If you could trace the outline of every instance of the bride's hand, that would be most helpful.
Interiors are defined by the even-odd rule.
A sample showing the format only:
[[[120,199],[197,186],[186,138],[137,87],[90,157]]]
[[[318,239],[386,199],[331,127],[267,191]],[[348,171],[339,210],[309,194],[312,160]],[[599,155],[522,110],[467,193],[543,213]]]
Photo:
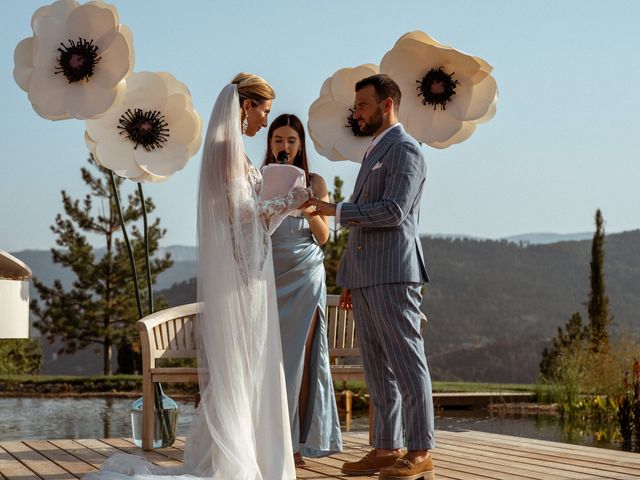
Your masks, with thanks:
[[[296,209],[302,205],[309,200],[310,196],[309,190],[306,188],[298,186],[294,186],[289,193],[290,203],[290,207]]]

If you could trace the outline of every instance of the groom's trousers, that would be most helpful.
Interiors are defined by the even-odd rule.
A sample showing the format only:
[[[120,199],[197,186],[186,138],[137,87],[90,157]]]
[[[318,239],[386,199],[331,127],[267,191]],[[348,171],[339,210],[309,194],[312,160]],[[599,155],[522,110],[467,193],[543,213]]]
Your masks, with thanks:
[[[410,450],[432,449],[435,445],[434,420],[431,380],[427,365],[423,339],[420,332],[421,312],[421,285],[413,283],[392,283],[351,289],[356,331],[363,360],[366,381],[372,403],[375,407],[373,437],[373,446],[377,448],[394,449],[406,446]]]

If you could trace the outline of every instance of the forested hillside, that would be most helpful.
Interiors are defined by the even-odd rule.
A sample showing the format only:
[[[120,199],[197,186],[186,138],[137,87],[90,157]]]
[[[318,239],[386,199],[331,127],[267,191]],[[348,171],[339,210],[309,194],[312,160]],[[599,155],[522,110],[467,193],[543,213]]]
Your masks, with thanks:
[[[542,350],[560,325],[564,325],[573,312],[580,311],[586,319],[585,302],[587,298],[591,240],[569,241],[546,244],[520,244],[504,241],[423,237],[422,241],[432,282],[425,288],[423,308],[429,319],[426,335],[429,364],[434,379],[507,382],[535,382]],[[618,332],[640,331],[640,230],[607,235],[605,246],[605,264],[606,286],[614,321],[613,329]],[[174,266],[160,276],[159,294],[172,306],[196,301],[196,274],[195,251],[194,247],[170,247],[170,251],[176,260]],[[23,251],[14,254],[30,265],[35,275],[48,282],[61,277],[67,282],[71,280],[66,272],[51,263],[49,251]],[[45,359],[45,370],[61,373],[74,364],[74,371],[91,373],[91,356],[87,351],[81,362],[62,357],[55,360],[49,354]],[[161,286],[173,283],[171,287],[160,290]]]
[[[426,335],[429,363],[434,379],[509,382],[532,382],[536,380],[541,351],[560,325],[564,325],[573,312],[580,311],[586,319],[584,304],[587,298],[591,240],[561,242],[543,245],[523,245],[501,241],[423,237],[422,241],[432,282],[425,288],[423,310],[429,319]],[[605,269],[607,290],[616,330],[640,330],[640,230],[607,236],[605,250]],[[195,301],[196,284],[194,280],[174,285],[161,293],[172,306]]]

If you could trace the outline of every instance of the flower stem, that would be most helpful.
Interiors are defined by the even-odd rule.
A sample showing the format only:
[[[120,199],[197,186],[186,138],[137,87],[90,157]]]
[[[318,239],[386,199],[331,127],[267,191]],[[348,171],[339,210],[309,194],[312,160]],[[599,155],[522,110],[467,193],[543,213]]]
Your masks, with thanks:
[[[149,253],[148,223],[146,206],[141,182],[137,183],[139,197],[140,199],[143,217],[143,235],[145,251],[145,262],[148,298],[148,314],[154,313],[154,306],[152,286],[152,282]],[[164,395],[160,382],[155,383],[154,401],[155,407],[160,423],[161,428],[162,444],[166,446],[173,444],[172,432],[168,415],[162,404]]]
[[[115,200],[125,244],[128,250],[131,267],[133,275],[134,287],[137,306],[138,310],[139,318],[143,318],[143,313],[140,295],[137,273],[134,256],[127,232],[120,202],[118,189],[115,180],[113,172],[109,169],[110,180],[113,193]]]
[[[154,307],[151,272],[150,266],[149,251],[148,226],[147,214],[145,201],[142,187],[142,183],[137,182],[138,192],[140,198],[143,216],[143,223],[145,255],[145,261],[147,282],[148,300],[148,314],[154,313]]]

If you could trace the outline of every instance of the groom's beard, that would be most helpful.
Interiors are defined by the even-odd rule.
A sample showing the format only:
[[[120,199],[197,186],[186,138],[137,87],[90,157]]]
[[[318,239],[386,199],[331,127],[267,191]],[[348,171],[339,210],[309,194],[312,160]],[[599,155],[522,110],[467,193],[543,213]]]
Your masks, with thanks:
[[[368,122],[363,119],[363,123],[360,127],[361,132],[367,135],[372,135],[379,130],[383,122],[382,108],[378,107],[372,119]]]

